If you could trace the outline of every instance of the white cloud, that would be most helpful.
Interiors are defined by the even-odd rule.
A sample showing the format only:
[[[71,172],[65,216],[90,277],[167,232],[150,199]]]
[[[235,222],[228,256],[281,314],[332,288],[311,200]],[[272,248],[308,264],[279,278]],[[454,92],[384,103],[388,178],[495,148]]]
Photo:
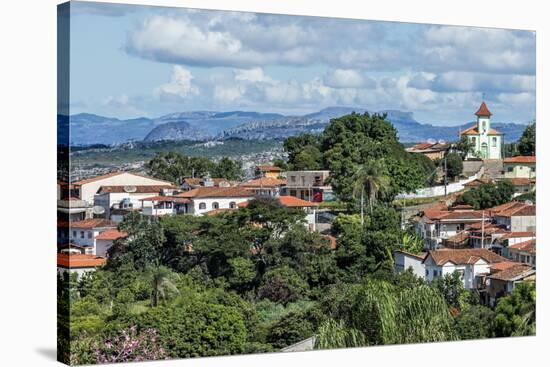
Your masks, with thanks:
[[[376,82],[371,78],[365,76],[356,70],[350,69],[336,69],[326,73],[323,79],[326,85],[335,88],[360,88],[364,87],[368,88],[372,88],[376,86]]]
[[[184,99],[195,95],[199,95],[199,88],[192,83],[193,78],[194,78],[189,70],[181,66],[177,65],[173,67],[173,69],[170,82],[161,85],[154,89],[153,93],[155,97],[159,98],[168,97],[177,97]]]

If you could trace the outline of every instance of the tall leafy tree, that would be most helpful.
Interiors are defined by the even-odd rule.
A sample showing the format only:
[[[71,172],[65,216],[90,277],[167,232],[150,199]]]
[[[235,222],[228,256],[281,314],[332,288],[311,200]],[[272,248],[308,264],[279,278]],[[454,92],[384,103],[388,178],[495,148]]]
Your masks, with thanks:
[[[191,157],[180,154],[181,153],[170,151],[172,152],[161,152],[156,155],[149,161],[148,166],[150,172],[153,176],[173,182],[178,184],[182,183],[184,178],[189,177],[202,177],[210,174],[217,167],[210,159],[203,157]]]
[[[360,197],[361,213],[361,221],[364,225],[364,207],[365,197],[366,197],[371,215],[372,213],[373,204],[378,197],[380,192],[384,190],[385,187],[389,185],[390,179],[386,174],[383,167],[379,161],[372,160],[360,167],[355,176],[356,178],[353,189],[353,197]]]
[[[216,177],[223,178],[230,180],[240,180],[242,176],[242,171],[240,163],[227,157],[223,157],[213,168],[211,174],[212,177]]]
[[[500,337],[534,335],[536,330],[536,290],[534,284],[525,282],[519,283],[509,295],[499,299],[495,310],[494,331],[495,336]]]
[[[164,266],[156,264],[147,269],[151,284],[151,307],[157,307],[161,299],[166,300],[170,293],[180,293],[175,284],[176,279],[177,275],[168,268]]]
[[[521,155],[536,155],[536,123],[532,121],[525,129],[519,141],[518,148]]]
[[[463,161],[461,156],[457,153],[449,153],[446,157],[447,174],[449,178],[453,178],[457,177],[462,174],[463,170]]]

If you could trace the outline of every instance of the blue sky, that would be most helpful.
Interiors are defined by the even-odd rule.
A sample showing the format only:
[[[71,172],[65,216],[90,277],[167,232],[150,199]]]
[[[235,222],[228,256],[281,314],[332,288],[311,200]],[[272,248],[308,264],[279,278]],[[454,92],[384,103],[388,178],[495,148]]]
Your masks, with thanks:
[[[122,118],[155,117],[168,113],[195,110],[244,110],[290,114],[308,113],[330,106],[359,106],[370,110],[397,109],[413,112],[418,121],[440,125],[450,125],[472,121],[474,113],[484,96],[497,121],[526,123],[535,117],[535,32],[526,31],[294,16],[99,3],[71,2],[71,65],[70,114],[85,112]]]

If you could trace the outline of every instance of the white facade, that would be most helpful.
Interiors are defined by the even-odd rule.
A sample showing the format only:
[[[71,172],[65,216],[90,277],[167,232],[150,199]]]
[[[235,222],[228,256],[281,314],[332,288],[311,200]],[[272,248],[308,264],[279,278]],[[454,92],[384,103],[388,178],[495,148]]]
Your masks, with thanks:
[[[474,158],[478,157],[484,159],[502,159],[502,152],[503,136],[495,130],[491,128],[491,114],[488,110],[484,102],[483,102],[476,114],[477,118],[476,130],[468,129],[466,134],[465,134],[473,145],[473,152],[468,153],[467,158]]]
[[[474,264],[456,264],[449,261],[442,265],[438,265],[434,262],[432,257],[428,256],[424,262],[425,270],[425,279],[430,282],[439,277],[443,277],[447,274],[452,274],[455,272],[459,272],[465,288],[468,289],[474,289],[476,286],[476,276],[488,274],[490,270],[487,262],[481,258]]]
[[[207,198],[208,197],[201,198],[193,198],[191,208],[191,214],[196,215],[202,215],[207,212],[217,209],[236,209],[238,204],[251,200],[253,196],[248,197],[223,197]]]
[[[396,251],[394,254],[394,259],[395,269],[397,273],[403,272],[410,268],[411,268],[413,273],[421,279],[425,279],[425,267],[423,263],[423,257],[416,255],[411,254],[401,251]]]
[[[81,184],[77,182],[74,183],[75,186],[80,186],[80,198],[89,203],[87,204],[93,205],[95,195],[101,186],[136,186],[159,185],[171,185],[171,183],[166,181],[144,176],[134,174],[127,172],[122,172],[115,175],[106,175],[106,177],[102,178],[88,180]]]
[[[121,208],[125,207],[132,208],[140,208],[143,206],[150,206],[152,202],[142,201],[141,200],[152,196],[152,193],[128,193],[124,192],[122,193],[110,193],[98,194],[94,195],[94,205],[103,207],[105,210],[105,218],[110,218],[110,212],[112,208]]]

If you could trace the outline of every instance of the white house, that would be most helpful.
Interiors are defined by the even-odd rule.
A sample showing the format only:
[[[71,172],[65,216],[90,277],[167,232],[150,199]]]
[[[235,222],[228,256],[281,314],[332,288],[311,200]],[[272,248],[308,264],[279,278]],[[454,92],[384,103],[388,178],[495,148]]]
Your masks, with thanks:
[[[502,226],[507,230],[513,232],[536,232],[536,205],[528,203],[518,202],[513,202],[507,203],[491,209],[491,213],[496,224]]]
[[[84,247],[86,254],[96,254],[96,237],[101,233],[108,230],[116,229],[117,224],[109,220],[101,218],[94,218],[70,223],[69,226],[69,241],[77,245]]]
[[[505,296],[511,293],[517,284],[524,282],[534,282],[536,279],[536,270],[532,267],[528,265],[511,262],[506,263],[502,268],[491,267],[491,273],[487,278],[487,293],[489,305],[494,307],[496,305],[498,298]]]
[[[254,198],[254,193],[241,187],[200,187],[172,196],[175,204],[181,204],[177,210],[170,209],[171,204],[164,204],[166,210],[172,210],[171,214],[175,214],[179,213],[183,214],[202,215],[210,211],[220,209],[237,209],[238,204],[245,202]],[[144,208],[144,214],[147,214],[146,208]]]
[[[172,186],[171,182],[166,181],[143,175],[129,172],[121,172],[119,171],[87,179],[77,181],[72,183],[72,187],[74,188],[74,192],[80,199],[85,201],[90,205],[94,205],[94,197],[102,186],[125,186],[129,188],[141,186]]]
[[[502,159],[502,154],[503,134],[491,127],[491,113],[483,101],[475,115],[477,116],[477,123],[471,127],[460,132],[461,137],[466,136],[469,141],[473,144],[473,152],[468,153],[467,158],[473,158],[478,157],[484,159]]]
[[[473,289],[483,286],[480,282],[480,277],[484,276],[490,273],[490,265],[508,260],[487,249],[440,249],[429,251],[423,262],[425,269],[425,279],[430,282],[439,277],[458,272],[463,280],[465,289]]]
[[[425,278],[425,268],[423,263],[426,253],[416,254],[410,253],[406,251],[400,250],[394,251],[394,259],[395,269],[397,273],[403,272],[410,268],[411,268],[413,273],[420,278],[423,279]]]
[[[143,203],[141,200],[161,193],[170,194],[179,188],[175,186],[169,185],[108,185],[100,187],[97,193],[94,197],[94,205],[105,209],[104,218],[110,218],[112,209],[130,209],[141,208]]]
[[[62,274],[66,272],[72,273],[76,273],[78,278],[81,278],[83,274],[96,270],[96,268],[103,266],[106,262],[105,258],[90,254],[80,254],[70,253],[57,253],[57,263],[58,273]]]
[[[536,156],[517,156],[515,157],[506,158],[503,160],[504,176],[506,178],[512,179],[515,178],[527,178],[531,179],[536,177]]]
[[[126,237],[128,233],[119,231],[116,229],[109,229],[98,234],[95,239],[95,255],[107,258],[108,256],[108,251],[112,246],[114,241],[118,239]]]
[[[156,195],[158,196],[149,197],[141,200],[143,203],[141,211],[143,215],[156,216],[160,216],[180,214],[187,214],[191,212],[192,208],[192,202],[190,199],[179,197],[175,195]]]

